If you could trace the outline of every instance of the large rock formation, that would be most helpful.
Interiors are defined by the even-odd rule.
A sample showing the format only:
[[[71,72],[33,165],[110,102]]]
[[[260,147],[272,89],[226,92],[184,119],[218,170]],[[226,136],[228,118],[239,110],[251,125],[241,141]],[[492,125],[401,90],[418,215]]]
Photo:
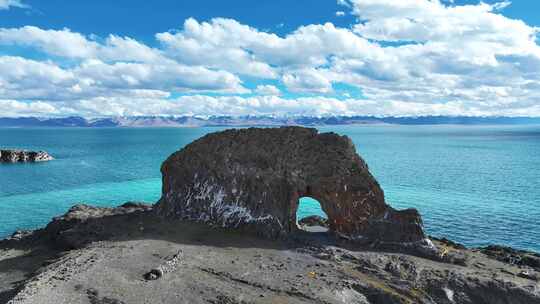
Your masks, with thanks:
[[[5,163],[28,162],[40,162],[53,160],[53,157],[44,151],[40,151],[34,152],[36,151],[14,150],[0,150],[0,163]]]
[[[330,304],[356,303],[363,304],[540,304],[540,268],[534,259],[525,262],[525,258],[535,258],[536,254],[498,246],[469,250],[448,240],[434,241],[446,256],[456,257],[439,262],[407,254],[382,252],[375,250],[353,250],[338,245],[339,241],[326,235],[330,243],[316,241],[295,243],[266,240],[201,224],[160,217],[153,213],[152,206],[136,203],[128,203],[116,208],[93,207],[86,205],[75,206],[64,215],[56,218],[44,229],[16,233],[9,240],[0,240],[0,303],[17,304],[85,304],[126,303],[255,304],[280,303],[303,304],[319,303]]]
[[[272,238],[291,235],[297,231],[296,214],[300,197],[308,196],[318,200],[327,215],[330,231],[353,240],[381,244],[408,244],[422,242],[425,238],[419,213],[413,209],[397,211],[385,203],[383,191],[368,169],[367,165],[356,152],[353,143],[348,137],[330,133],[320,133],[315,129],[296,127],[230,130],[204,136],[169,157],[162,166],[163,182],[162,196],[155,209],[160,215],[208,222],[217,225],[255,231],[261,235]]]

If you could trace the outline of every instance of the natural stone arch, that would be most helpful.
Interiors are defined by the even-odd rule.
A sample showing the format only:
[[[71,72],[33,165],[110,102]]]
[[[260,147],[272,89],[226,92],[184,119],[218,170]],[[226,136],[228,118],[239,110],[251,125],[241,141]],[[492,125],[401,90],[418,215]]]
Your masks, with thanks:
[[[330,133],[319,134],[316,129],[297,127],[255,128],[225,131],[206,135],[170,156],[162,165],[163,183],[162,197],[155,208],[160,215],[208,222],[225,227],[251,230],[267,237],[277,237],[290,235],[296,231],[296,211],[298,198],[307,195],[318,200],[329,218],[330,231],[350,239],[393,243],[418,242],[425,238],[422,228],[422,220],[415,209],[396,211],[385,203],[383,191],[370,173],[366,164],[356,152],[352,142],[348,137]]]
[[[328,215],[324,211],[319,201],[311,197],[307,196],[299,197],[295,214],[296,223],[298,228],[303,231],[310,232],[328,232]]]

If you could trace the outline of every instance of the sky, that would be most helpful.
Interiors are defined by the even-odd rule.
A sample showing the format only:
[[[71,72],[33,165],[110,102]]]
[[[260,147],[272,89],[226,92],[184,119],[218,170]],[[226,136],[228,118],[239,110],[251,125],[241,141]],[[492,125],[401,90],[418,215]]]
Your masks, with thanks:
[[[87,1],[50,0],[0,0],[0,117],[34,116],[45,117],[82,116],[86,117],[174,115],[225,115],[326,116],[333,115],[408,116],[442,115],[463,116],[540,116],[540,1],[524,0],[507,1],[439,0],[210,0],[188,1],[99,0]]]

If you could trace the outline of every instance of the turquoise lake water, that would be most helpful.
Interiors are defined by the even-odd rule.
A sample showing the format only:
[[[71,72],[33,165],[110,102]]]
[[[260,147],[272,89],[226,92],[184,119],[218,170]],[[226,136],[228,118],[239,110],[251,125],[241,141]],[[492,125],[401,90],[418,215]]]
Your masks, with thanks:
[[[444,236],[471,246],[477,246],[495,243],[540,251],[540,126],[396,126],[353,126],[322,127],[320,131],[332,131],[350,136],[385,191],[387,201],[396,208],[414,207],[420,210],[428,233],[437,236]],[[82,202],[103,206],[117,205],[129,200],[155,202],[160,196],[161,184],[159,168],[162,161],[173,152],[206,133],[219,130],[218,128],[156,129],[80,129],[76,128],[16,129],[0,129],[0,147],[46,150],[57,158],[49,163],[4,165],[0,166],[0,238],[8,235],[17,229],[35,228],[46,224],[51,218],[64,212],[73,204]],[[301,202],[300,216],[322,212],[315,201],[307,200]]]

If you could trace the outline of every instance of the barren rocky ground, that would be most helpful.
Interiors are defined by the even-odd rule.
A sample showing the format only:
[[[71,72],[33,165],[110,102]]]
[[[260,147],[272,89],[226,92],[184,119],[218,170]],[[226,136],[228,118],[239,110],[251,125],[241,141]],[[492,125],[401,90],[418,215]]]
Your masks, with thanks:
[[[46,228],[28,233],[20,233],[0,243],[0,303],[88,303],[95,304],[118,303],[370,303],[540,303],[540,286],[538,280],[538,255],[498,247],[470,250],[447,241],[433,241],[441,250],[442,259],[428,259],[405,254],[380,251],[373,248],[356,248],[327,234],[300,232],[296,237],[278,241],[264,240],[252,235],[191,222],[164,219],[154,215],[150,206],[130,203],[118,208],[73,207],[67,214],[52,221]]]

